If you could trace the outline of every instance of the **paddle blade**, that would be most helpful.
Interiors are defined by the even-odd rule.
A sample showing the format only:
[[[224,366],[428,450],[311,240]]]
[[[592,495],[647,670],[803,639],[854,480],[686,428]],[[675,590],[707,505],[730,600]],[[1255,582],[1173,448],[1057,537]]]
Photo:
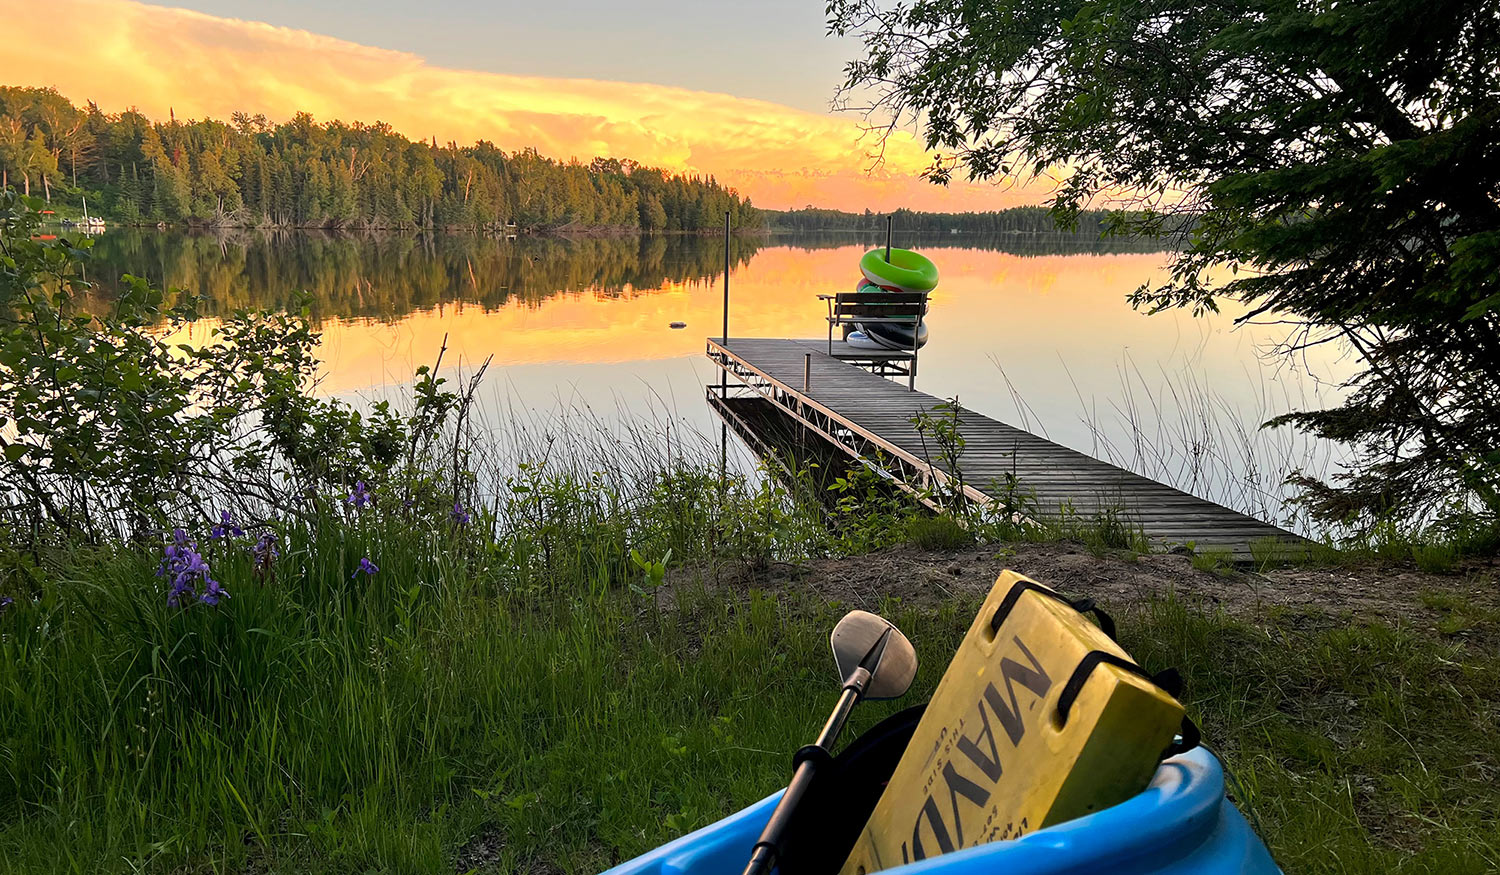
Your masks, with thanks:
[[[867,611],[857,610],[849,613],[836,625],[830,636],[830,641],[841,680],[846,683],[863,662],[872,675],[863,695],[864,699],[888,699],[900,697],[908,690],[915,676],[917,662],[914,649],[907,638],[888,620]]]

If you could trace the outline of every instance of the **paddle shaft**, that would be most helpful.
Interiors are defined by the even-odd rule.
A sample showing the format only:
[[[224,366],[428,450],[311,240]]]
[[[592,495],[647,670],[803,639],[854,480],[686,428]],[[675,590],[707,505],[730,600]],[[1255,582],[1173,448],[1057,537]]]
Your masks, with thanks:
[[[743,875],[765,875],[771,871],[780,852],[780,843],[795,811],[814,779],[817,768],[823,757],[804,757],[797,767],[792,779],[754,847]],[[837,705],[822,729],[814,746],[826,752],[838,737],[852,708],[863,694],[871,677],[869,670],[861,666],[852,673],[842,692]]]

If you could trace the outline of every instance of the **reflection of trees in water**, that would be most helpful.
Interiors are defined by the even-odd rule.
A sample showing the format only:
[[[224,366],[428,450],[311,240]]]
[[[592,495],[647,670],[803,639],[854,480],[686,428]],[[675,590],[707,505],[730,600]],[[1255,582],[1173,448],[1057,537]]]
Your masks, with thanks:
[[[105,295],[112,293],[122,274],[140,275],[173,289],[183,289],[203,297],[200,311],[209,317],[241,309],[283,309],[294,305],[297,290],[310,291],[313,317],[397,319],[413,311],[459,301],[495,308],[515,301],[534,307],[556,294],[586,291],[613,297],[652,292],[670,283],[712,281],[723,273],[723,241],[689,236],[641,236],[597,238],[522,238],[506,242],[476,235],[342,234],[251,231],[227,234],[185,234],[123,229],[101,236],[94,245],[90,274]],[[736,267],[746,262],[764,242],[763,238],[736,238],[731,241],[731,260]]]
[[[1020,232],[997,234],[904,234],[897,231],[892,244],[898,247],[917,250],[932,249],[964,249],[1001,252],[1023,256],[1142,253],[1167,252],[1173,247],[1171,241],[1164,239],[1119,237],[1104,237],[1096,233]],[[808,251],[849,246],[882,247],[886,241],[883,231],[796,231],[774,233],[764,238],[769,244],[803,249]]]
[[[89,272],[105,296],[113,292],[122,273],[143,276],[170,289],[183,289],[203,297],[203,315],[221,315],[237,309],[283,309],[294,305],[297,290],[310,291],[313,317],[397,319],[413,311],[461,301],[494,308],[517,301],[533,307],[562,292],[591,292],[609,297],[652,292],[668,284],[717,281],[723,269],[723,241],[716,238],[653,235],[591,238],[525,237],[510,242],[477,235],[285,232],[257,231],[191,234],[126,228],[112,230],[95,241]],[[950,235],[927,237],[897,235],[897,245],[919,249],[966,248],[1025,255],[1096,254],[1161,251],[1159,243],[1100,238],[1092,235],[1027,234],[998,236]],[[876,246],[884,241],[863,233],[797,233],[732,238],[731,259],[738,268],[763,247],[774,246],[812,250],[851,246]]]

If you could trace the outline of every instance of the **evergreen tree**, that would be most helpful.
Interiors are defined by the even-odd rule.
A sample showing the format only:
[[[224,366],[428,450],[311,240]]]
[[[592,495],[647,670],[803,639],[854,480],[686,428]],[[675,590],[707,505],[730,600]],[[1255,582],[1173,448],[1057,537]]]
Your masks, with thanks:
[[[1211,310],[1225,297],[1294,328],[1286,346],[1289,354],[1323,342],[1345,343],[1364,364],[1337,406],[1279,418],[1356,447],[1359,463],[1332,485],[1304,479],[1315,510],[1330,518],[1373,523],[1391,515],[1421,518],[1447,502],[1500,519],[1500,104],[1500,4],[1493,0],[1393,0],[1278,2],[1267,0],[996,0],[980,4],[940,0],[830,0],[831,29],[862,36],[865,50],[847,66],[849,88],[894,120],[919,119],[928,144],[953,156],[931,172],[939,183],[958,173],[976,179],[1055,172],[1065,177],[1055,208],[1064,221],[1092,202],[1123,197],[1140,210],[1119,216],[1121,230],[1155,233],[1176,222],[1185,245],[1164,285],[1142,288],[1133,299],[1142,308]]]
[[[320,124],[304,112],[277,126],[260,116],[235,113],[228,124],[211,120],[155,123],[133,110],[110,116],[92,105],[80,111],[51,89],[0,87],[0,170],[23,186],[42,178],[48,190],[59,182],[58,160],[68,161],[70,198],[85,196],[113,211],[116,219],[247,225],[385,228],[508,227],[510,222],[527,229],[715,230],[725,209],[734,213],[739,227],[759,227],[758,213],[745,201],[713,180],[691,180],[615,158],[561,162],[542,157],[533,148],[510,154],[485,141],[466,147],[409,141],[384,123]],[[676,196],[662,194],[669,185]]]

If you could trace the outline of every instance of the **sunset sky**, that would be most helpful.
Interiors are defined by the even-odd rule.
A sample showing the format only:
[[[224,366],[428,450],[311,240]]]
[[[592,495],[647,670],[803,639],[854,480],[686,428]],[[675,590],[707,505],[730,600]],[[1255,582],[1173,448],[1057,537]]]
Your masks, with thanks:
[[[557,158],[626,157],[678,171],[713,174],[765,207],[827,206],[848,209],[983,210],[1044,201],[1046,185],[960,184],[940,189],[916,178],[931,159],[910,130],[897,132],[886,146],[884,164],[872,170],[874,142],[861,136],[860,118],[827,110],[844,62],[859,52],[859,43],[825,36],[822,0],[776,0],[748,3],[665,0],[624,4],[599,0],[555,0],[533,3],[432,0],[419,4],[377,0],[355,4],[325,0],[192,0],[175,7],[120,0],[0,0],[0,13],[14,32],[35,37],[7,40],[0,48],[0,84],[53,86],[77,103],[91,99],[110,112],[134,106],[151,117],[226,118],[237,109],[281,120],[302,109],[321,120],[386,121],[411,138],[466,143],[483,138],[511,150],[530,146]]]

